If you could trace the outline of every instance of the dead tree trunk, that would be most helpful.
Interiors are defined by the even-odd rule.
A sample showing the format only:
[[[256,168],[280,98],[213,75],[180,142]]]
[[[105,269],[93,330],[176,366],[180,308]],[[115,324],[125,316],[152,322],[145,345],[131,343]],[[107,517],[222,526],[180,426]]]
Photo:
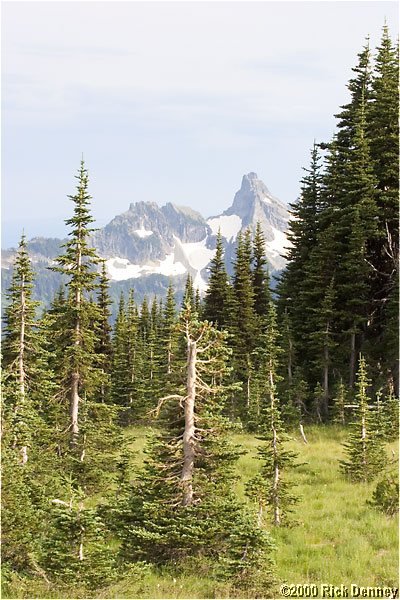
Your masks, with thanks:
[[[183,490],[182,506],[189,506],[193,500],[193,487],[192,483],[194,467],[195,453],[194,445],[195,441],[195,418],[194,414],[196,393],[196,367],[197,347],[196,342],[189,338],[188,342],[187,351],[188,355],[187,360],[187,393],[185,401],[184,410],[185,425],[183,436],[183,448],[184,458],[181,476],[181,482]]]
[[[74,446],[77,444],[79,431],[78,417],[79,413],[79,372],[73,371],[71,378],[71,391],[70,408],[71,430],[71,445]]]
[[[280,518],[279,493],[278,494],[280,476],[279,465],[277,459],[277,434],[274,424],[272,428],[273,432],[273,441],[274,463],[274,470],[273,493],[273,498],[274,520],[274,525],[279,526],[281,521]]]
[[[71,446],[74,447],[77,445],[79,432],[78,415],[79,417],[79,395],[80,375],[78,363],[76,357],[74,357],[74,368],[71,374],[70,403],[70,416],[71,438]],[[81,297],[81,290],[78,286],[75,293],[75,306],[77,313],[75,325],[75,337],[74,344],[77,351],[81,343],[81,326],[80,319]],[[78,252],[77,263],[78,271],[81,271],[82,259],[80,246],[78,243]]]
[[[280,480],[280,474],[278,458],[278,444],[274,413],[275,407],[274,385],[273,370],[271,365],[270,367],[270,383],[271,411],[272,419],[271,424],[273,436],[272,442],[274,473],[274,477],[272,490],[272,494],[274,517],[274,525],[279,526],[281,522],[280,513],[279,488]]]

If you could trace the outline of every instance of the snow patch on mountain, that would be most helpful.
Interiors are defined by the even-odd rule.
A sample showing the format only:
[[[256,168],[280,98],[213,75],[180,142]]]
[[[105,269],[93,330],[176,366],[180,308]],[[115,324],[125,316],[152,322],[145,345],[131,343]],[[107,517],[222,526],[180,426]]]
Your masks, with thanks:
[[[285,233],[279,230],[272,226],[271,228],[274,235],[274,239],[266,242],[266,247],[273,256],[277,256],[285,254],[285,250],[290,244]]]
[[[194,289],[198,289],[200,293],[201,294],[202,294],[207,291],[208,287],[207,283],[203,278],[200,271],[199,270],[193,280],[193,285]]]
[[[200,292],[204,292],[207,288],[207,283],[202,276],[202,272],[208,265],[215,253],[215,249],[210,249],[206,246],[207,242],[208,236],[199,242],[191,243],[184,243],[174,235],[175,245],[175,256],[187,267],[187,271],[192,273],[194,287],[199,289]]]
[[[206,267],[214,255],[215,251],[206,247],[207,237],[205,237],[202,241],[193,243],[182,243],[179,239],[175,237],[175,240],[182,250],[190,266],[197,271],[200,271]]]
[[[184,274],[187,270],[181,262],[175,262],[175,258],[174,253],[170,253],[163,261],[158,261],[158,264],[140,265],[130,263],[128,259],[124,259],[119,257],[115,257],[107,260],[105,264],[108,274],[112,280],[119,281],[135,278],[151,274],[158,274],[168,276],[174,276]]]
[[[221,216],[208,219],[207,222],[211,229],[213,234],[216,235],[220,229],[221,235],[229,241],[235,238],[241,229],[242,227],[242,220],[236,213],[231,215],[221,215]]]
[[[139,229],[134,231],[135,234],[141,238],[146,238],[152,235],[154,235],[154,232],[150,230],[147,230],[143,228]]]

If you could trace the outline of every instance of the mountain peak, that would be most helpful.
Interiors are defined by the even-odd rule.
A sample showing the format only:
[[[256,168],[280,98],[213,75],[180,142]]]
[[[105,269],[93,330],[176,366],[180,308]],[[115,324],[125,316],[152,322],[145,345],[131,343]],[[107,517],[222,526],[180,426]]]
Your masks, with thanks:
[[[254,212],[254,208],[256,204],[264,201],[270,204],[273,198],[268,189],[261,179],[260,180],[255,172],[250,172],[247,174],[243,175],[241,187],[235,195],[232,206],[226,212],[226,214],[235,214],[248,221],[252,220],[250,215]]]
[[[243,175],[242,181],[241,188],[240,192],[245,193],[251,192],[255,197],[256,195],[272,197],[268,189],[262,180],[258,178],[258,174],[254,172],[250,172],[247,174]]]
[[[244,175],[243,178],[243,180],[258,180],[258,175],[254,172],[249,172],[249,173]]]

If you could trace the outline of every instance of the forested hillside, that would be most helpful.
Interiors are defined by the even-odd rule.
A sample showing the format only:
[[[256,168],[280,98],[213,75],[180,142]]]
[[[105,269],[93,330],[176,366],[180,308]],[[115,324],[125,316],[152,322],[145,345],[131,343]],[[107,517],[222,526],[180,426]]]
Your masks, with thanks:
[[[222,237],[219,231],[207,289],[202,297],[189,274],[183,299],[178,306],[172,282],[165,301],[153,296],[137,304],[134,287],[121,295],[115,325],[110,325],[111,303],[106,268],[90,243],[93,222],[88,172],[83,160],[77,173],[68,238],[52,268],[66,280],[45,312],[39,315],[34,295],[35,280],[24,237],[20,243],[5,311],[3,349],[2,470],[3,597],[133,597],[156,597],[138,587],[137,581],[202,581],[189,591],[172,586],[164,591],[170,597],[274,597],[281,583],[324,582],[320,568],[294,568],[289,538],[320,547],[342,567],[346,550],[340,543],[337,556],[324,547],[332,542],[312,542],[311,493],[326,494],[325,518],[338,524],[341,509],[349,529],[358,518],[387,524],[388,540],[378,548],[388,553],[395,534],[394,516],[398,510],[397,448],[398,426],[398,53],[385,26],[379,47],[372,54],[367,43],[362,50],[348,85],[350,100],[338,113],[336,133],[331,141],[313,145],[298,201],[290,207],[288,264],[272,294],[262,227],[239,233],[231,275],[227,275]],[[397,585],[392,560],[391,567],[375,576],[372,585]],[[345,497],[353,489],[359,511],[347,515]],[[370,576],[371,562],[363,561],[363,570],[349,575]],[[313,560],[304,551],[303,564]]]

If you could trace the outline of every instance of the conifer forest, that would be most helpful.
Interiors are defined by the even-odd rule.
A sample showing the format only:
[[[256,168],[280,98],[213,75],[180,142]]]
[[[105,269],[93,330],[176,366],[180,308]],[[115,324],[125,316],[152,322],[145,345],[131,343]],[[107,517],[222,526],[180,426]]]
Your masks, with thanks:
[[[33,299],[35,273],[22,235],[4,307],[2,351],[2,581],[4,598],[246,598],[321,597],[322,583],[398,588],[397,567],[399,373],[398,368],[398,155],[398,49],[385,25],[378,48],[370,48],[368,40],[356,58],[348,85],[349,103],[339,108],[332,140],[313,142],[297,201],[291,205],[286,266],[272,286],[261,228],[238,235],[232,277],[226,271],[221,234],[210,267],[208,288],[202,296],[188,275],[183,301],[177,299],[172,281],[166,298],[148,297],[138,304],[134,288],[121,295],[116,318],[113,323],[106,266],[90,244],[93,222],[89,174],[83,159],[71,184],[69,236],[52,268],[64,275],[66,281],[45,310]]]

